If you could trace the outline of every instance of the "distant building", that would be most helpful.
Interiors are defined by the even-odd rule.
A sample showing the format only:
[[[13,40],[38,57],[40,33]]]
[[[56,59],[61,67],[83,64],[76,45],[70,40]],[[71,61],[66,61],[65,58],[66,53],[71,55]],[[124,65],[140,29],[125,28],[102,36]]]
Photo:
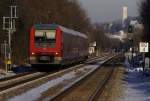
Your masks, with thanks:
[[[144,29],[143,24],[140,24],[138,20],[131,20],[130,23],[130,25],[132,25],[134,29],[138,29],[143,30]]]
[[[123,22],[128,18],[128,9],[125,5],[123,8],[123,20],[122,18]]]
[[[123,8],[123,12],[122,15],[123,13],[122,18],[122,27],[125,28],[126,27],[126,23],[125,23],[128,18],[128,7],[124,6]]]

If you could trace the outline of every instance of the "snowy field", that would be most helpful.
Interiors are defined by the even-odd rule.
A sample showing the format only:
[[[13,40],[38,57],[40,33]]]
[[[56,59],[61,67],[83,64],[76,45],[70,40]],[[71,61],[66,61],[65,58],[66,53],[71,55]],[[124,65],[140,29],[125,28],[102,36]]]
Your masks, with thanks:
[[[143,69],[140,67],[131,67],[129,63],[126,61],[125,63],[126,67],[126,71],[124,79],[125,82],[124,87],[124,91],[125,89],[123,97],[119,100],[121,101],[150,101],[150,76],[143,75],[143,71],[142,73]]]

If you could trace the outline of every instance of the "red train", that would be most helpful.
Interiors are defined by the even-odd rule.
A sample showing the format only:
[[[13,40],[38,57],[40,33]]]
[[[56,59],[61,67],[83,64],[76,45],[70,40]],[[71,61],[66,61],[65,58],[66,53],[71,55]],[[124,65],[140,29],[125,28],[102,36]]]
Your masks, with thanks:
[[[86,60],[88,57],[88,40],[87,36],[81,33],[64,27],[56,24],[39,24],[35,25],[31,28],[29,44],[29,58],[30,64],[34,65],[35,64],[52,64],[65,65],[74,63]]]

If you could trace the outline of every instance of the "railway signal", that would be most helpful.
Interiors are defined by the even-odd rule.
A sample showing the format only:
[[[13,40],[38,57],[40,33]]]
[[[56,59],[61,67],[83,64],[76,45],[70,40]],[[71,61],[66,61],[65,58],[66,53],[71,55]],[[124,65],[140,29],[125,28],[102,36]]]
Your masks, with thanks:
[[[8,58],[7,56],[8,61],[4,63],[8,66],[5,67],[10,69],[9,70],[11,69],[11,65],[12,61],[11,56],[11,43],[12,37],[11,39],[12,34],[16,31],[16,19],[18,18],[17,15],[17,6],[10,6],[10,16],[8,17],[3,17],[3,30],[6,30],[8,33],[8,46],[10,50],[8,53]]]

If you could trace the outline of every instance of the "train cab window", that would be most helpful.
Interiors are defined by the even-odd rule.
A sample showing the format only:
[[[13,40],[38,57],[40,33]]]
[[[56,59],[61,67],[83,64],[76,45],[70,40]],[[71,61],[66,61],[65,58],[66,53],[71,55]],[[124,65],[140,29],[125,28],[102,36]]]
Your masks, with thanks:
[[[35,46],[38,47],[49,47],[54,48],[56,43],[56,31],[54,30],[36,30],[35,33]]]

